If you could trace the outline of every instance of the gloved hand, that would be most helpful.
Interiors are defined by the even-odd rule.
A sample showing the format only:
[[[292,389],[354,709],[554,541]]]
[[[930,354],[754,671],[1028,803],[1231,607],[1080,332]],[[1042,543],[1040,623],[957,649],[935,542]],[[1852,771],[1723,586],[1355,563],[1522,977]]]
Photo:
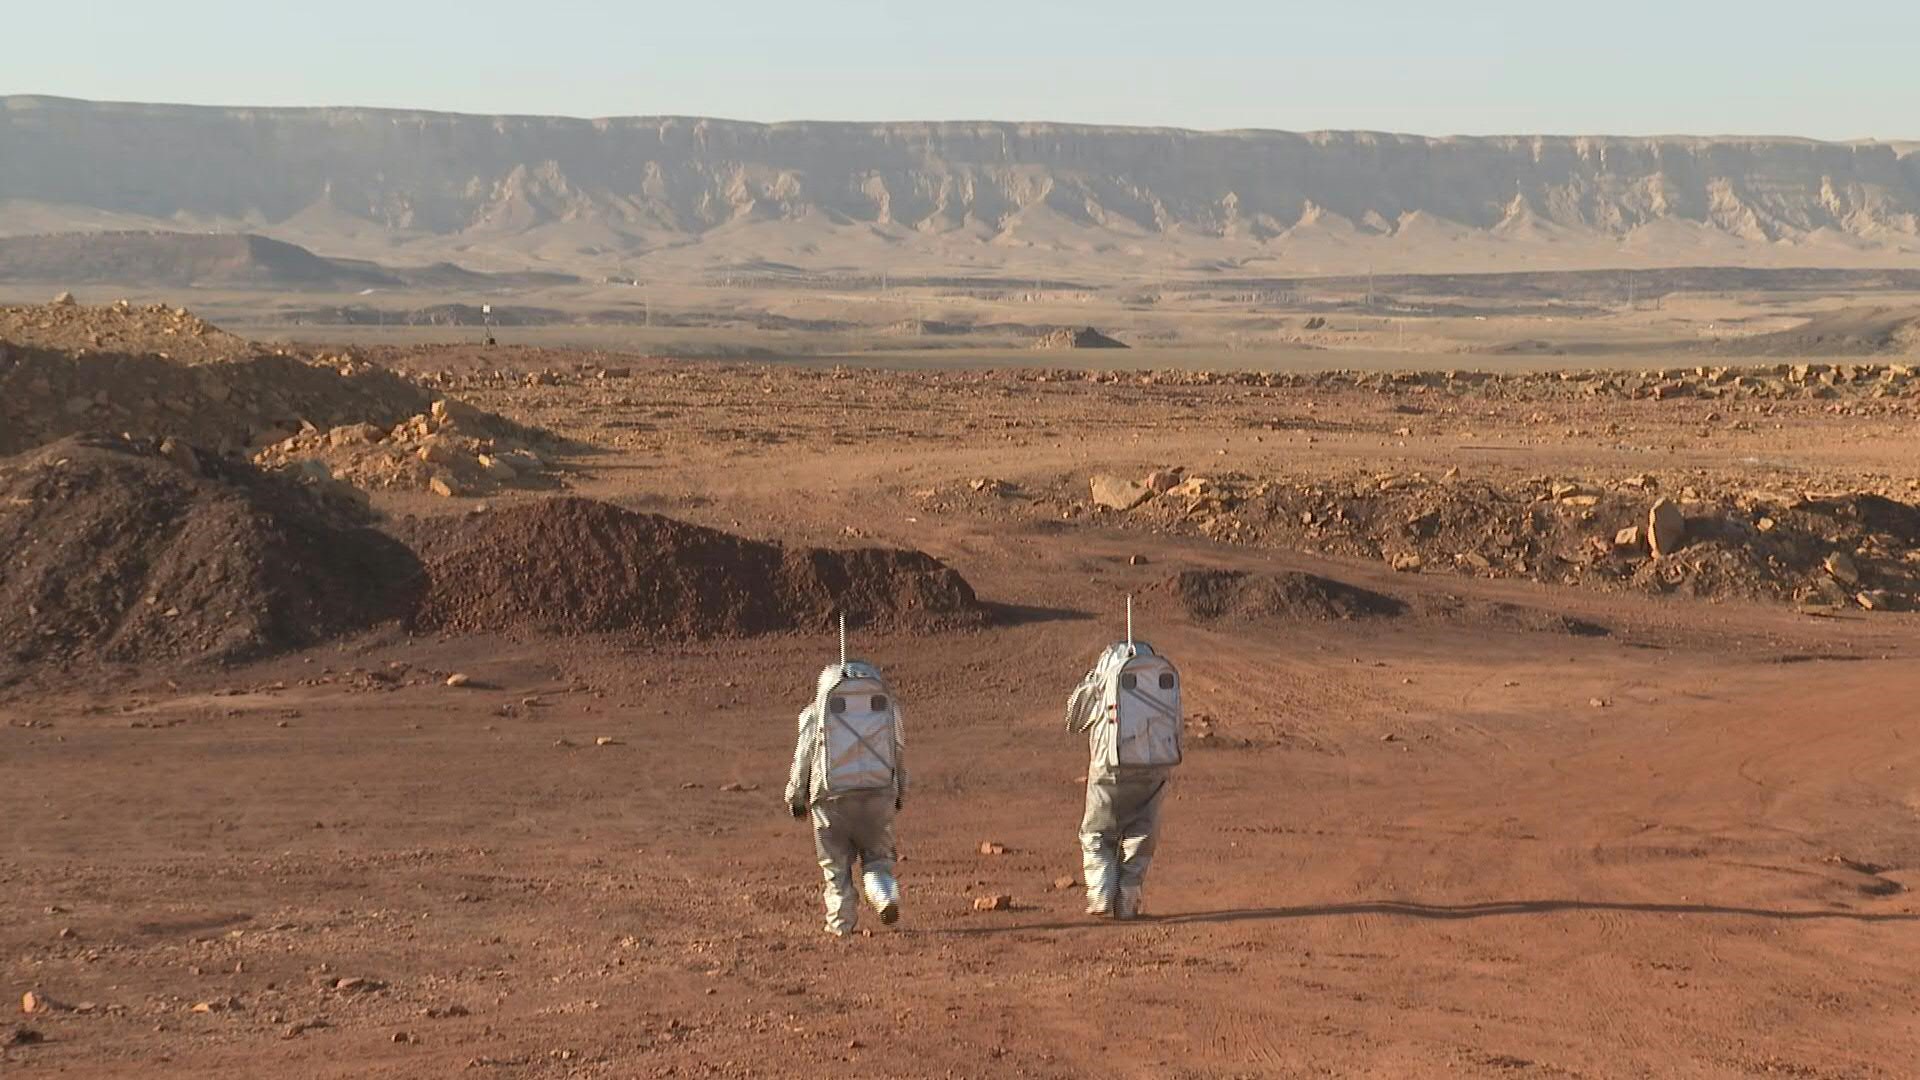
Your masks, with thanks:
[[[789,807],[792,817],[796,819],[803,818],[807,813],[807,808],[801,805],[794,804]]]

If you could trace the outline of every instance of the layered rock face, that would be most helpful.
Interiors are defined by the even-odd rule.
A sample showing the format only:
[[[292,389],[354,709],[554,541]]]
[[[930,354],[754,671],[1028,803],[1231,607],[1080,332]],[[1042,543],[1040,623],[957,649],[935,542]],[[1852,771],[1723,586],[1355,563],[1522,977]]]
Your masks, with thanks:
[[[337,251],[397,242],[553,258],[640,255],[667,245],[709,244],[716,258],[756,253],[825,265],[836,260],[832,237],[934,249],[977,248],[983,264],[1006,262],[1021,250],[1096,256],[1118,250],[1222,259],[1268,257],[1290,245],[1398,249],[1561,244],[1599,256],[1627,245],[1643,255],[1754,256],[1806,245],[1830,265],[1920,253],[1920,144],[1819,142],[1786,138],[1424,137],[1357,132],[1204,132],[1031,123],[749,123],[689,118],[580,119],[476,116],[362,109],[245,109],[97,103],[18,96],[0,100],[0,233],[110,227],[243,227]]]

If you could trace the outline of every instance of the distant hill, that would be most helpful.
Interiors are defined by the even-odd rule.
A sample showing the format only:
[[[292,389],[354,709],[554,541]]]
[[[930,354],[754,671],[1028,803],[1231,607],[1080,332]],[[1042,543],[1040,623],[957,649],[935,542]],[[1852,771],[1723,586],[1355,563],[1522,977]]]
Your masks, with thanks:
[[[1537,136],[1434,138],[1362,132],[1211,132],[1035,123],[753,123],[674,117],[590,120],[353,109],[207,108],[0,97],[0,234],[141,228],[245,231],[365,259],[457,260],[478,270],[533,267],[592,274],[706,270],[758,261],[814,271],[880,267],[916,272],[1202,276],[1663,266],[1911,267],[1920,255],[1920,153],[1911,142],[1830,143],[1788,138]],[[311,273],[289,262],[274,273]]]
[[[37,282],[71,285],[98,283],[244,288],[359,290],[369,288],[423,287],[448,289],[565,283],[576,279],[568,275],[528,273],[483,274],[445,262],[421,268],[386,268],[368,261],[322,257],[300,246],[256,235],[139,231],[115,231],[0,237],[0,281]]]

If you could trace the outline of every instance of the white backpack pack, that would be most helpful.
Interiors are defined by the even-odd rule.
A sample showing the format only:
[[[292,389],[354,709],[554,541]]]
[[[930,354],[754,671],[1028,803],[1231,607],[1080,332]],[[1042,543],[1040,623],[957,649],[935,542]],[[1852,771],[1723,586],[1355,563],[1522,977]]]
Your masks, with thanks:
[[[1073,731],[1090,731],[1094,763],[1114,768],[1169,767],[1182,763],[1182,731],[1181,678],[1175,666],[1147,643],[1131,640],[1131,605],[1129,601],[1129,640],[1111,645],[1101,655],[1092,672],[1074,691],[1067,706],[1067,724]]]
[[[831,795],[895,789],[898,765],[897,748],[902,744],[900,707],[880,670],[866,661],[845,659],[844,621],[842,625],[842,661],[824,668],[819,678],[814,708],[819,721],[819,745],[814,761],[818,774],[816,787]]]

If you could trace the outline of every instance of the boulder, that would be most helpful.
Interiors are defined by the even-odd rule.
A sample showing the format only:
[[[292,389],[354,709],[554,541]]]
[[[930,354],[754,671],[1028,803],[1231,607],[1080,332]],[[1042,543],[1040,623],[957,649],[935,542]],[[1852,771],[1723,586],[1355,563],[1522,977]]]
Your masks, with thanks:
[[[1147,485],[1106,474],[1094,475],[1090,480],[1091,499],[1097,505],[1117,511],[1129,511],[1152,497],[1154,493]]]
[[[1836,550],[1828,555],[1824,561],[1825,570],[1839,583],[1850,586],[1859,584],[1860,578],[1859,569],[1853,558],[1845,552]]]
[[[481,472],[490,479],[505,483],[514,481],[518,475],[516,470],[500,456],[481,454],[477,459]]]
[[[377,443],[385,433],[381,428],[370,423],[355,423],[333,427],[328,434],[328,441],[330,448],[338,449],[351,446]]]
[[[1663,558],[1675,553],[1685,544],[1687,527],[1685,517],[1678,504],[1663,497],[1655,502],[1649,513],[1647,535],[1650,548],[1655,558]]]

